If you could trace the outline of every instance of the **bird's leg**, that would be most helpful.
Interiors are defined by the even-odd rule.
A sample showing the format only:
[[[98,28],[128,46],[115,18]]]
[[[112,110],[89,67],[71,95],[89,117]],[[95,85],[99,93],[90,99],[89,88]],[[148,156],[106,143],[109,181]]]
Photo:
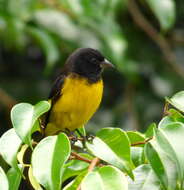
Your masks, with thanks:
[[[76,144],[74,143],[77,142],[78,139],[74,132],[69,130],[68,128],[65,128],[65,132],[71,141],[71,145],[72,145]]]
[[[92,142],[95,137],[94,135],[90,134],[86,136],[87,141]]]
[[[76,131],[78,134],[82,139],[82,141],[81,141],[84,149],[85,147],[86,149],[86,144],[85,144],[87,140],[85,135],[82,134],[79,129],[76,129]]]
[[[82,141],[81,141],[84,149],[85,147],[86,149],[86,141],[87,141],[91,142],[94,138],[94,136],[90,134],[91,135],[86,135],[86,136],[82,134],[79,130],[80,129],[76,129],[76,131],[78,134],[82,139]]]

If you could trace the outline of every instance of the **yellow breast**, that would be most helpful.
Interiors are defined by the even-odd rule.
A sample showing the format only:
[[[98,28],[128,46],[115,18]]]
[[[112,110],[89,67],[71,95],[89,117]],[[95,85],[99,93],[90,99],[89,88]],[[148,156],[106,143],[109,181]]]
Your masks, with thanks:
[[[101,80],[95,83],[89,83],[85,78],[69,76],[65,80],[63,87],[61,91],[61,96],[53,106],[50,115],[49,122],[46,128],[46,135],[51,135],[63,130],[66,128],[72,131],[86,124],[98,108],[102,98],[103,88],[103,81]]]

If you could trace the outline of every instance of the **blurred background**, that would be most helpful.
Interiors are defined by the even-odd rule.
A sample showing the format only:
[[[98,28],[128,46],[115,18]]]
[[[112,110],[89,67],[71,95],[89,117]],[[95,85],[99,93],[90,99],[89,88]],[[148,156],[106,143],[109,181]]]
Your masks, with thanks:
[[[0,134],[11,128],[10,111],[13,105],[19,102],[27,102],[35,105],[38,101],[47,99],[52,83],[59,72],[69,54],[78,47],[90,47],[98,49],[116,66],[116,70],[106,70],[103,74],[105,86],[103,101],[99,110],[87,125],[87,130],[92,133],[102,127],[120,127],[126,130],[136,130],[143,131],[153,122],[157,122],[161,119],[165,102],[163,97],[172,95],[178,91],[183,90],[184,84],[184,0],[178,0],[72,0],[0,0]]]

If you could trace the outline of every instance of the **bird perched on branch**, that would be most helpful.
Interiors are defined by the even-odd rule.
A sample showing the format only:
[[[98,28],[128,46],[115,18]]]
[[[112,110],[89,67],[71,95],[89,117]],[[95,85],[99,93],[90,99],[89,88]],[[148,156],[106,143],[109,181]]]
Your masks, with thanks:
[[[113,64],[107,61],[101,53],[97,50],[90,48],[80,48],[73,52],[67,59],[62,72],[55,81],[51,90],[49,97],[49,101],[51,101],[51,108],[46,117],[46,122],[45,135],[52,135],[56,134],[61,131],[73,131],[76,129],[81,127],[86,124],[96,111],[100,104],[102,98],[103,90],[103,83],[101,75],[104,68],[107,67],[113,67]]]

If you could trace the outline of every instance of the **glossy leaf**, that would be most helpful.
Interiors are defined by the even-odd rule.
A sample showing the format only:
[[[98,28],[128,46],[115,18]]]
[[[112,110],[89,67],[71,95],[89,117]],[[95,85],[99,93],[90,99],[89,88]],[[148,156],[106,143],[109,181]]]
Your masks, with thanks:
[[[173,123],[174,121],[174,119],[173,118],[169,116],[165,116],[159,123],[158,128],[161,128],[168,125]]]
[[[69,140],[65,134],[61,133],[57,136],[49,136],[43,139],[35,148],[32,154],[32,159],[31,164],[32,162],[33,175],[40,184],[44,186],[47,190],[60,190],[61,186],[62,176],[62,171],[65,163],[69,157],[70,153],[70,144]]]
[[[7,175],[9,183],[9,189],[14,190],[19,190],[19,187],[22,177],[21,173],[14,169],[15,168],[10,168],[8,172],[7,171]],[[19,167],[22,172],[23,168],[21,168],[20,164]]]
[[[24,165],[24,158],[26,151],[29,147],[27,144],[25,144],[21,146],[20,150],[17,155],[17,159],[20,164]]]
[[[152,140],[145,146],[145,150],[146,156],[153,170],[157,176],[164,188],[164,189],[168,190],[172,190],[176,188],[177,182],[177,172],[176,165],[160,147],[156,140]]]
[[[180,150],[184,149],[183,148],[183,144],[184,128],[184,124],[183,124],[179,122],[173,122],[172,124],[164,125],[161,126],[156,132],[156,138],[158,143],[163,151],[175,162],[177,169],[178,177],[181,185],[181,187],[183,182],[184,176],[184,152]]]
[[[91,152],[96,156],[105,161],[113,165],[126,172],[133,178],[132,171],[134,167],[134,166],[131,160],[130,151],[130,142],[127,135],[123,130],[115,128],[104,128],[97,133],[97,137],[94,138],[92,143],[86,143],[87,147],[89,150]]]
[[[32,167],[30,166],[28,171],[28,175],[30,183],[35,190],[44,190],[42,188],[33,175]]]
[[[5,161],[11,166],[17,169],[18,169],[17,160],[17,153],[22,143],[21,139],[18,137],[16,133],[14,128],[10,129],[1,136],[0,141],[0,153]]]
[[[183,115],[178,111],[174,109],[170,109],[169,111],[168,109],[169,115],[175,122],[180,122],[184,123],[184,115]]]
[[[144,135],[139,132],[133,131],[127,131],[127,134],[129,138],[131,144],[133,144],[139,142],[144,142],[145,138]],[[143,145],[136,145],[139,146],[145,146]]]
[[[0,189],[3,190],[9,190],[9,184],[8,179],[5,173],[1,167],[0,168]]]
[[[171,124],[173,124],[175,122],[180,122],[184,123],[184,116],[176,110],[175,109],[171,109],[167,112],[169,112],[169,115],[164,117],[159,123],[158,128],[163,128],[168,125]]]
[[[34,131],[38,130],[39,125],[38,123],[38,119],[42,114],[46,112],[50,109],[50,105],[49,102],[45,101],[41,101],[34,105],[34,106],[30,104],[26,103],[20,103],[14,106],[11,111],[11,118],[13,125],[14,128],[16,132],[22,140],[22,141],[30,146],[31,146],[31,135]]]
[[[134,172],[135,179],[134,181],[130,179],[129,180],[128,190],[161,190],[160,183],[159,179],[156,176],[150,166],[151,165],[145,164],[140,166],[135,169],[134,168],[133,174]]]
[[[140,166],[138,165],[144,164],[145,160],[144,153],[144,151],[142,147],[131,147],[131,158],[135,166]]]
[[[154,129],[156,129],[156,125],[157,124],[153,123],[149,125],[145,133],[146,138],[148,138],[153,137],[154,133]]]
[[[67,161],[67,165],[66,163],[64,167],[65,168],[63,174],[62,180],[64,181],[69,178],[73,176],[77,176],[78,175],[89,167],[89,163],[83,162],[85,161],[76,160],[72,160],[68,162]],[[83,157],[87,158],[87,159],[91,160],[94,158],[88,154],[82,153],[77,153]]]
[[[166,30],[170,29],[173,25],[175,21],[175,13],[176,15],[175,6],[175,1],[173,0],[146,0],[146,1],[149,5],[151,9],[152,10],[159,21],[162,29],[165,30]]]
[[[94,190],[95,187],[95,190],[103,190],[101,189],[110,190],[128,190],[128,184],[127,179],[123,173],[118,169],[114,167],[110,166],[106,166],[99,168],[97,171],[91,172],[88,173],[83,180],[81,184],[81,190]]]
[[[81,172],[76,178],[67,185],[65,186],[63,190],[75,190],[80,186],[81,182],[87,173],[87,170],[84,170],[86,171]]]
[[[183,112],[184,112],[184,91],[179,91],[181,92],[176,93],[174,96],[169,99],[170,98],[166,98],[167,101],[179,110]]]

